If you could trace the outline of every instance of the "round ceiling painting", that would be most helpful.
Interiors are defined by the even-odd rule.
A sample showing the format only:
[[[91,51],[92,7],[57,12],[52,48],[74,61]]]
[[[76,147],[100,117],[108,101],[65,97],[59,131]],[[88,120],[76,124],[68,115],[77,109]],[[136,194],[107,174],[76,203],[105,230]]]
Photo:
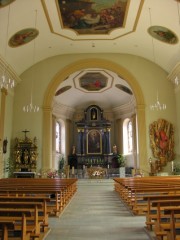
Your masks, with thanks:
[[[14,1],[16,0],[0,0],[0,8],[3,7],[7,6],[8,5]]]
[[[160,26],[153,26],[149,28],[148,31],[150,35],[158,40],[159,40],[166,43],[172,44],[176,44],[178,41],[178,39],[176,35],[170,30],[164,27]]]
[[[24,29],[16,33],[11,37],[9,41],[9,45],[12,47],[17,47],[25,44],[31,41],[37,37],[39,33],[40,32],[36,29],[32,28],[27,28],[29,29]]]

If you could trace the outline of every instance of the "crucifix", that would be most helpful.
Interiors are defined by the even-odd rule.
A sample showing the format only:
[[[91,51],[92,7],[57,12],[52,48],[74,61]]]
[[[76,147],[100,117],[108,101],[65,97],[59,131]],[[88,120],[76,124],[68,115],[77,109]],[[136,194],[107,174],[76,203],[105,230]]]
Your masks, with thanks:
[[[26,130],[21,131],[24,132],[25,136],[25,140],[27,138],[26,134],[28,133],[26,132],[30,132],[29,131],[25,129]]]

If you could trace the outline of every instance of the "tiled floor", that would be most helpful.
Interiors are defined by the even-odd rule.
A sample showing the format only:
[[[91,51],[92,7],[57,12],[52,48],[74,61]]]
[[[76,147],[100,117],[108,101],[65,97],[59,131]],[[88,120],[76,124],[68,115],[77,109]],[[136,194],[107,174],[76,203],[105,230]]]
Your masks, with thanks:
[[[113,187],[113,179],[107,179],[102,181],[92,180],[78,180],[78,190],[74,197],[65,209],[59,218],[50,218],[50,224],[51,230],[46,239],[47,240],[118,240],[148,240],[149,238],[144,229],[145,223],[145,216],[132,216],[130,212],[126,208],[120,200]]]

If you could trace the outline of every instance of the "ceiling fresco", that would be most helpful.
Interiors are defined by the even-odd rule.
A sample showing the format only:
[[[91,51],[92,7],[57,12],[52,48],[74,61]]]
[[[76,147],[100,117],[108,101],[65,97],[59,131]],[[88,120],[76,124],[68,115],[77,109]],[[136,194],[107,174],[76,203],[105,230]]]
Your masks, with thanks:
[[[31,41],[37,37],[39,33],[40,32],[36,29],[32,28],[26,28],[28,29],[24,29],[20,31],[19,31],[12,36],[9,41],[9,46],[14,47],[18,47],[27,43]]]
[[[138,0],[134,1],[130,0],[67,0],[41,0],[51,32],[58,35],[72,40],[93,39],[106,39],[112,40],[126,35],[131,33],[135,31],[139,20],[144,0]]]
[[[105,0],[101,1],[97,0],[92,0],[94,1],[88,0],[84,1],[80,0],[58,0],[58,5],[60,13],[61,21],[63,28],[68,28],[74,30],[79,34],[107,34],[114,29],[119,28],[125,26],[125,16],[127,16],[128,8],[128,0]]]
[[[151,36],[160,41],[171,44],[176,44],[178,41],[178,39],[176,35],[169,29],[165,27],[159,26],[153,26],[149,28],[148,31]]]

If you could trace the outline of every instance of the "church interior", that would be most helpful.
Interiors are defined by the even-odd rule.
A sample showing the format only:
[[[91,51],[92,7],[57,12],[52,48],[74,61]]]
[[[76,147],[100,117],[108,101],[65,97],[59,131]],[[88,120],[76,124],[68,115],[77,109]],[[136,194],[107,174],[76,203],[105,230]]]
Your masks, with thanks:
[[[109,239],[108,224],[112,226],[118,224],[114,215],[110,223],[103,223],[99,230],[107,233],[98,237],[94,235],[85,237],[86,232],[76,233],[78,227],[74,225],[71,237],[68,225],[66,234],[63,228],[57,232],[54,216],[63,215],[61,224],[70,225],[66,220],[68,213],[76,214],[78,219],[84,219],[86,208],[81,212],[82,203],[86,205],[88,215],[93,223],[93,203],[102,194],[105,200],[101,210],[97,208],[94,212],[103,218],[104,214],[103,209],[109,213],[109,196],[105,190],[113,192],[112,199],[114,205],[118,198],[121,225],[124,219],[123,211],[127,210],[130,217],[138,216],[137,227],[144,224],[146,229],[141,235],[140,231],[132,238],[123,231],[123,238],[119,238],[119,232],[111,239],[179,239],[180,235],[177,229],[167,229],[154,217],[150,217],[146,204],[155,206],[160,199],[149,199],[147,195],[161,195],[164,206],[163,194],[167,196],[174,187],[172,199],[167,202],[174,202],[173,211],[180,211],[178,202],[180,165],[180,0],[174,0],[32,0],[0,0],[0,165],[0,218],[0,238],[9,240],[12,229],[21,228],[7,218],[5,197],[13,198],[15,194],[20,198],[29,191],[33,194],[41,193],[41,202],[47,202],[48,206],[41,225],[37,224],[36,229],[29,233],[25,230],[24,239],[55,239],[62,234],[62,239]],[[49,200],[42,197],[45,192],[45,186],[48,187]],[[24,196],[24,209],[28,201],[28,196]],[[93,198],[81,199],[83,193]],[[54,209],[47,201],[53,202],[57,203]],[[24,212],[22,221],[29,221]],[[173,216],[173,221],[180,221],[179,217]],[[92,227],[92,232],[97,233],[97,229]],[[31,187],[39,184],[40,189]],[[54,230],[46,235],[50,228]],[[140,205],[138,201],[144,201]],[[75,225],[76,220],[72,218]],[[130,199],[130,194],[134,200]]]

